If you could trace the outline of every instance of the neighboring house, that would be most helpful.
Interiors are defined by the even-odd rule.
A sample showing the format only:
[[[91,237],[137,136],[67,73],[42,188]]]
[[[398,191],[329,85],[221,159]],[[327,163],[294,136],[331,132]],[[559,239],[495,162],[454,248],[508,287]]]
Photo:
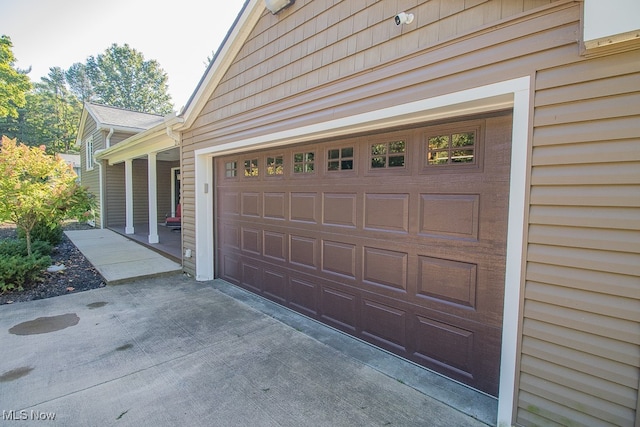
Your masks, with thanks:
[[[153,131],[158,125],[162,126],[166,119],[162,116],[90,103],[85,103],[81,118],[77,140],[81,153],[82,182],[96,197],[98,202],[96,226],[110,228],[130,234],[134,233],[136,224],[142,224],[149,233],[149,243],[158,243],[157,223],[162,223],[167,215],[174,214],[179,200],[179,185],[175,184],[179,177],[179,151],[175,146],[175,141],[169,137],[163,127],[158,138],[158,131]],[[161,149],[150,156],[154,159],[150,168],[146,152],[134,154],[125,161],[116,160],[125,140],[131,145],[132,140],[152,149],[158,145],[156,140],[160,140]],[[156,200],[154,212],[149,211],[150,200]],[[112,155],[104,161],[97,158],[105,153]],[[152,182],[157,191],[149,191]],[[132,189],[136,191],[127,192],[127,186]],[[155,217],[156,221],[149,221],[149,217]],[[127,194],[131,198],[127,204]]]
[[[96,155],[109,168],[125,164],[127,205],[136,212],[154,186],[140,186],[131,168],[146,159],[155,160],[174,140],[180,143],[183,267],[201,281],[221,278],[495,397],[497,424],[639,426],[640,343],[640,44],[639,5],[629,0],[610,1],[416,0],[410,2],[299,0],[275,15],[266,10],[264,0],[248,0],[183,113]],[[402,11],[414,16],[407,24],[396,25],[394,17]]]
[[[66,164],[70,166],[76,174],[78,178],[77,179],[79,183],[81,180],[81,164],[80,155],[76,154],[67,154],[59,153],[58,155],[64,160]]]

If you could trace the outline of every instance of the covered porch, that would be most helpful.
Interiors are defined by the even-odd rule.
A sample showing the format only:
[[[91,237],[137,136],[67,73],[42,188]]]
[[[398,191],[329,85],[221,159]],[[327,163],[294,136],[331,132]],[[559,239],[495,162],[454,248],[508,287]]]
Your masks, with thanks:
[[[179,229],[173,229],[159,224],[157,229],[159,240],[157,243],[149,243],[149,228],[148,223],[139,223],[134,225],[134,234],[127,234],[125,231],[125,226],[114,226],[108,228],[161,254],[178,262],[181,262],[182,249],[181,232]]]
[[[103,226],[127,237],[180,262],[182,258],[182,243],[179,217],[176,227],[166,227],[166,217],[175,217],[179,209],[181,187],[180,182],[180,161],[179,138],[171,132],[170,127],[175,117],[166,119],[163,123],[131,137],[103,151],[96,153],[96,158],[101,164],[101,178],[104,196],[100,214]]]

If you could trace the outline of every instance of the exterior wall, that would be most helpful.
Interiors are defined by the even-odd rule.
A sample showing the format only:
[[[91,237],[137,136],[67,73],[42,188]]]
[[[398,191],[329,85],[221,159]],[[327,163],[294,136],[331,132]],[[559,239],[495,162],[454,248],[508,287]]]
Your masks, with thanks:
[[[124,162],[116,165],[107,166],[105,198],[108,208],[106,213],[107,221],[106,226],[113,227],[123,227],[126,221],[125,202],[125,179]],[[147,159],[135,159],[133,163],[134,213],[134,224],[146,223],[148,219],[148,192]],[[171,211],[171,178],[170,173],[172,167],[179,167],[179,162],[157,161],[158,213],[157,222],[164,222],[165,218]]]
[[[638,385],[640,366],[638,236],[640,212],[638,122],[640,56],[637,50],[590,60],[580,55],[581,1],[425,1],[389,2],[300,0],[276,17],[265,11],[237,58],[194,123],[182,136],[183,248],[195,250],[195,150],[238,141],[525,76],[531,76],[534,94],[531,164],[527,241],[522,327],[521,353],[516,391],[517,423],[524,425],[637,425]],[[415,24],[395,27],[391,19],[403,9],[416,15]],[[195,274],[195,257],[184,259],[184,270]]]
[[[96,208],[95,212],[96,216],[96,227],[100,224],[99,218],[101,206],[100,193],[100,180],[99,176],[100,170],[97,165],[93,165],[93,169],[87,169],[87,161],[86,142],[89,137],[93,137],[93,148],[94,154],[97,149],[104,148],[104,134],[97,129],[97,123],[88,115],[83,132],[84,138],[81,142],[80,149],[82,185],[87,188],[89,192],[95,196],[96,204]]]
[[[124,163],[120,163],[115,165],[105,166],[105,204],[109,207],[106,212],[106,218],[105,227],[123,227],[126,222],[125,197],[125,172]]]
[[[640,359],[640,116],[640,54],[636,51],[572,64],[540,69],[536,76],[536,86],[528,252],[526,278],[518,423],[525,425],[545,425],[551,421],[561,424],[568,419],[587,425],[633,426],[637,408]]]
[[[157,219],[159,223],[164,222],[166,217],[171,215],[171,204],[172,200],[171,195],[171,169],[181,166],[180,165],[179,161],[172,162],[166,161],[157,161],[157,186],[158,190],[157,194],[158,212],[158,217]]]

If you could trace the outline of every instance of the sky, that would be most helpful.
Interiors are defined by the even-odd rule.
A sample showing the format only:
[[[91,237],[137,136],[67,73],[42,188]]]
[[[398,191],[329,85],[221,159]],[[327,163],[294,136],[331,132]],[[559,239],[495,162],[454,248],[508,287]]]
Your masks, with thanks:
[[[0,35],[9,35],[13,44],[13,52],[17,60],[14,66],[20,69],[32,68],[29,76],[34,83],[48,74],[50,67],[58,66],[65,70],[77,62],[85,63],[88,56],[98,56],[114,43],[121,45],[127,44],[144,55],[146,60],[156,60],[168,76],[168,84],[174,107],[178,111],[185,105],[206,70],[206,60],[217,50],[244,4],[244,0],[182,0],[178,1],[158,0],[0,0]]]

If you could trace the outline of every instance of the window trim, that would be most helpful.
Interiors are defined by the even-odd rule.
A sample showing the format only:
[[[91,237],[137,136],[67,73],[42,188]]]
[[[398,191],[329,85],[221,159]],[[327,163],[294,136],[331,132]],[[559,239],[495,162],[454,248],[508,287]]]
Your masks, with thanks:
[[[93,153],[94,155],[94,139],[92,134],[85,140],[85,170],[90,171],[94,170]]]

